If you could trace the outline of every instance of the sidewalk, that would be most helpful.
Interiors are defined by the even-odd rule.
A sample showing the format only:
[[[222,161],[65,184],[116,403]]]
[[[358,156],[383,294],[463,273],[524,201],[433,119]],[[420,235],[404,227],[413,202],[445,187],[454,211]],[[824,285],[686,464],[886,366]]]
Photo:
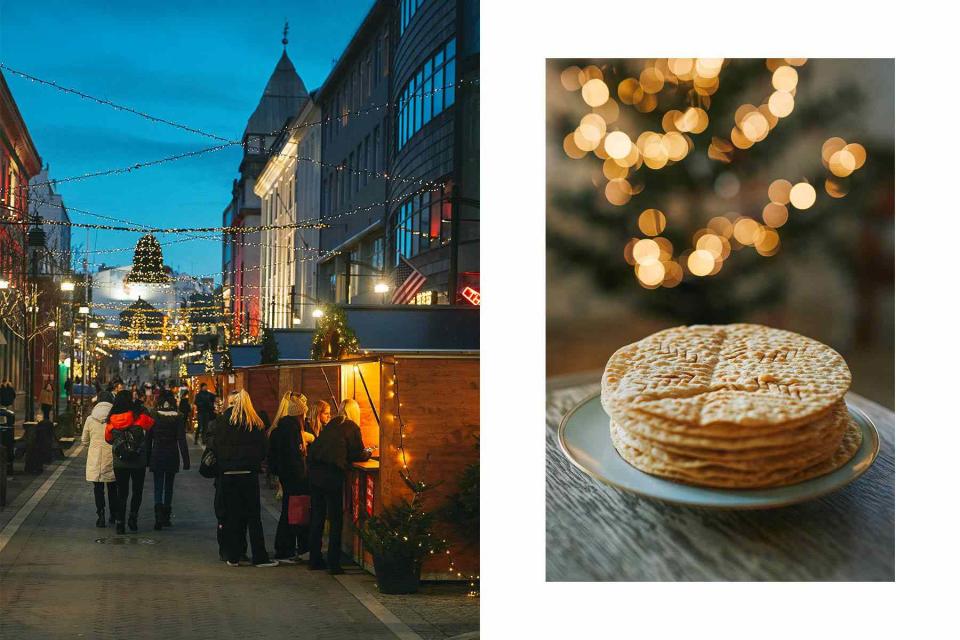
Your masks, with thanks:
[[[471,633],[479,629],[479,598],[466,597],[466,585],[425,585],[423,593],[411,596],[382,596],[376,592],[374,578],[354,566],[342,577],[308,571],[304,565],[261,569],[249,566],[231,568],[219,561],[217,553],[212,483],[195,472],[201,448],[191,445],[192,470],[176,476],[172,529],[152,530],[152,478],[147,474],[139,533],[116,537],[111,530],[94,528],[95,513],[91,485],[84,480],[84,454],[66,459],[65,467],[51,466],[42,477],[33,476],[0,515],[0,637],[58,638],[65,637],[209,638],[290,637],[438,640]],[[264,522],[268,551],[272,551],[276,506],[263,490]],[[25,520],[21,507],[36,504]],[[46,487],[47,493],[37,500],[35,492]],[[23,522],[11,536],[16,521]]]

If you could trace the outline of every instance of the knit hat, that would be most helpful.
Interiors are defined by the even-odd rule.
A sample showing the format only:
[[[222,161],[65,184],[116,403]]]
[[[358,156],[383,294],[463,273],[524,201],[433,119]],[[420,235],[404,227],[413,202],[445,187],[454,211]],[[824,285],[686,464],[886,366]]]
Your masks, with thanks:
[[[305,414],[307,409],[307,401],[304,395],[297,393],[290,393],[288,406],[287,409],[287,415],[292,416],[300,416]]]

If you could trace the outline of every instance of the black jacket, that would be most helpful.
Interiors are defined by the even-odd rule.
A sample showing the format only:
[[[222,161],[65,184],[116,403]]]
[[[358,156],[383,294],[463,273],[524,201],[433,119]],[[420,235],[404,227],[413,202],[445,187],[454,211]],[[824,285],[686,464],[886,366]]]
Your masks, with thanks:
[[[16,397],[16,390],[11,386],[0,387],[0,406],[9,406],[14,404]]]
[[[281,418],[277,426],[271,433],[269,439],[269,465],[271,473],[279,476],[281,480],[302,481],[306,480],[306,472],[302,450],[302,437],[299,422],[296,417],[286,416]]]
[[[325,465],[333,465],[345,472],[350,463],[370,459],[370,453],[364,449],[360,429],[357,424],[338,415],[325,425],[319,436],[309,445],[307,458],[310,471],[311,480],[315,483],[319,484],[320,473]]]
[[[186,419],[191,415],[192,411],[190,403],[188,397],[183,397],[179,402],[178,409],[179,413]]]
[[[180,460],[183,459],[183,467],[186,471],[190,467],[190,463],[183,416],[176,412],[158,412],[154,414],[155,423],[152,429],[148,432],[148,436],[151,440],[150,470],[154,472],[171,472],[176,473],[180,468]]]
[[[198,414],[203,413],[209,415],[214,413],[216,397],[213,393],[203,390],[196,394],[194,402],[197,408]]]
[[[256,429],[248,430],[229,424],[227,416],[221,416],[214,424],[214,437],[209,441],[208,446],[214,453],[217,459],[217,465],[220,472],[231,471],[251,471],[259,474],[261,465],[267,456],[267,438],[263,429]]]

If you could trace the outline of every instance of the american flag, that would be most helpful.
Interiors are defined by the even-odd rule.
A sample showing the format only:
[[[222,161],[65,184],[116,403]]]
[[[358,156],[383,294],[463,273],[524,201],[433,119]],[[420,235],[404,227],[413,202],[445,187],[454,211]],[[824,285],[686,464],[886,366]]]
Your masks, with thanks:
[[[394,294],[391,300],[391,304],[408,304],[415,296],[426,280],[426,277],[405,259],[401,255],[400,263],[397,267],[394,274],[395,282],[395,289]]]

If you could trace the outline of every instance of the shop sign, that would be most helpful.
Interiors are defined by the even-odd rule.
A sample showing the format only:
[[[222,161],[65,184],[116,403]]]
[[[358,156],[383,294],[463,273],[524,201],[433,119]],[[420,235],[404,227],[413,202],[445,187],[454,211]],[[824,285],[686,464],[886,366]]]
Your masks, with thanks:
[[[374,509],[374,497],[375,483],[372,475],[368,474],[366,477],[366,490],[365,494],[366,500],[366,512],[368,516],[372,516]]]
[[[359,478],[356,474],[353,479],[352,488],[352,514],[354,523],[358,523],[360,511],[360,493]]]

